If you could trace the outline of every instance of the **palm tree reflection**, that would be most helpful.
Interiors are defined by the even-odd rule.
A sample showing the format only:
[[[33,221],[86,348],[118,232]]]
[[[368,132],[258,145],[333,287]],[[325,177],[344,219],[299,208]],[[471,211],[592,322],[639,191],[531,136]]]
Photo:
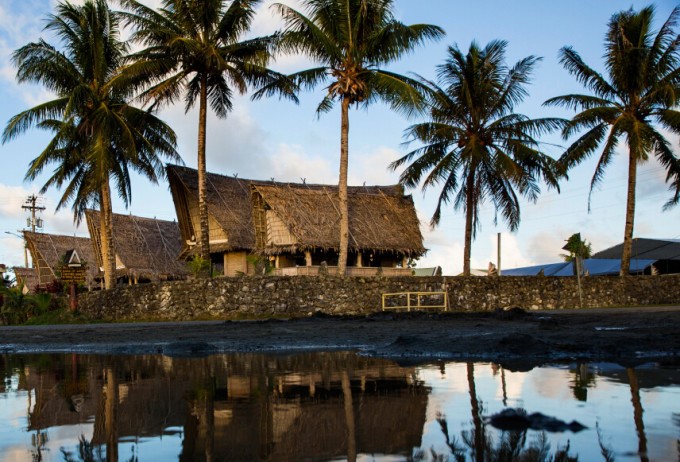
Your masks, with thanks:
[[[647,453],[647,440],[644,426],[643,417],[644,410],[641,403],[639,386],[637,374],[634,368],[627,368],[627,372],[631,394],[631,401],[633,405],[635,426],[638,438],[638,454],[639,452],[641,462],[648,462],[649,460]]]
[[[482,416],[484,407],[476,392],[476,388],[473,363],[467,363],[467,376],[473,427],[470,431],[462,430],[460,442],[455,436],[450,435],[446,417],[442,414],[438,414],[436,419],[444,436],[447,447],[456,462],[506,462],[511,461],[534,462],[578,462],[578,456],[569,454],[570,448],[569,443],[564,447],[558,447],[552,455],[546,432],[541,432],[534,440],[527,444],[527,430],[517,431],[502,431],[500,437],[495,439],[486,431],[486,424]],[[421,449],[413,455],[414,462],[432,460],[436,462],[450,460],[446,454],[439,454],[431,447],[429,454]]]

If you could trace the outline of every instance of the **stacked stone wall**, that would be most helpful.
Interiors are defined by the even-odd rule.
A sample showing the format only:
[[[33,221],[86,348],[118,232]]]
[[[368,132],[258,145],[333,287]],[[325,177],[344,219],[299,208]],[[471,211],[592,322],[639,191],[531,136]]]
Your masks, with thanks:
[[[120,287],[112,290],[82,294],[79,299],[79,309],[87,315],[103,320],[158,320],[237,319],[272,317],[297,317],[319,312],[327,314],[365,314],[381,310],[381,295],[385,293],[406,292],[447,292],[451,311],[490,311],[498,308],[519,307],[526,309],[560,309],[577,308],[581,306],[576,278],[566,277],[406,277],[384,278],[344,278],[303,276],[285,277],[251,277],[204,279]],[[680,303],[680,275],[667,276],[611,277],[586,277],[581,280],[583,307],[639,306]]]

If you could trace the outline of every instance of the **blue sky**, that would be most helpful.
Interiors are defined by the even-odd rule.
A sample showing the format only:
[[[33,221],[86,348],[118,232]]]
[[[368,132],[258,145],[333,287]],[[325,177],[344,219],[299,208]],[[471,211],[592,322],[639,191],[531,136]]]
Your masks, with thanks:
[[[558,63],[558,49],[571,44],[591,66],[602,70],[603,39],[607,22],[613,13],[631,7],[639,9],[650,2],[603,0],[557,2],[533,0],[482,0],[474,2],[457,0],[396,0],[396,14],[404,23],[436,23],[448,33],[442,41],[430,43],[388,68],[400,72],[415,72],[432,79],[435,67],[445,59],[446,48],[453,43],[466,50],[473,39],[483,45],[495,38],[509,41],[507,57],[510,64],[528,55],[542,56],[526,99],[516,110],[532,117],[569,116],[570,112],[541,106],[551,96],[585,91]],[[302,96],[300,105],[274,99],[251,102],[247,96],[236,99],[233,112],[224,120],[208,116],[208,171],[255,179],[336,183],[339,153],[339,108],[317,119],[314,111],[324,92],[321,88]],[[503,233],[502,265],[506,268],[556,261],[566,238],[578,231],[599,250],[619,243],[623,238],[627,161],[620,155],[608,169],[601,187],[593,193],[590,214],[587,199],[596,157],[574,169],[558,194],[543,188],[537,204],[522,203],[522,221],[518,232],[510,234],[503,221],[493,224],[493,209],[488,203],[483,209],[480,229],[472,249],[472,267],[485,269],[489,261],[496,261],[496,233]],[[353,110],[350,115],[350,184],[391,184],[397,182],[399,172],[388,172],[387,165],[408,151],[402,144],[403,129],[418,119],[408,120],[379,103],[364,110]],[[40,37],[56,42],[41,31],[46,15],[53,11],[55,0],[3,0],[0,4],[0,118],[3,128],[11,116],[51,97],[40,87],[16,83],[10,56],[13,50]],[[23,265],[22,241],[4,232],[15,232],[25,226],[26,214],[20,207],[28,195],[39,190],[45,178],[29,184],[23,181],[28,164],[44,147],[48,138],[42,132],[32,131],[0,147],[0,262],[10,265]],[[440,227],[432,231],[427,224],[435,208],[436,188],[423,193],[419,190],[412,191],[428,252],[418,266],[442,265],[446,274],[456,274],[462,270],[464,215],[451,207],[444,212]],[[639,168],[635,237],[680,238],[680,207],[664,213],[661,206],[670,197],[661,168],[653,160]],[[167,184],[153,185],[138,177],[133,178],[133,202],[127,211],[119,200],[114,202],[114,212],[173,220],[176,216]],[[175,129],[179,138],[179,151],[188,166],[196,166],[197,111],[185,114],[182,106],[165,108],[159,115]],[[47,209],[42,215],[47,233],[87,235],[84,224],[76,230],[70,208],[54,214],[60,191],[50,190],[40,201]],[[253,34],[270,34],[281,25],[268,7],[273,1],[264,0],[253,28]],[[272,67],[283,72],[292,72],[312,65],[300,56],[279,57]],[[664,0],[656,1],[656,29],[666,19],[677,2]],[[544,137],[546,152],[557,158],[566,144],[558,135]],[[678,148],[678,138],[672,137],[673,145]],[[156,6],[158,0],[144,2]],[[283,2],[294,5],[296,0]]]

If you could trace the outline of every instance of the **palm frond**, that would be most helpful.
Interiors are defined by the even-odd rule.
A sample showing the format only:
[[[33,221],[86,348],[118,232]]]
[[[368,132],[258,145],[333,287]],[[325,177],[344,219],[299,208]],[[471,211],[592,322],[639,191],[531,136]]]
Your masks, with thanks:
[[[599,73],[594,70],[585,63],[577,52],[571,47],[563,47],[560,51],[560,62],[567,70],[570,74],[574,75],[579,82],[587,88],[594,92],[598,96],[605,99],[609,99],[618,97],[617,90]]]

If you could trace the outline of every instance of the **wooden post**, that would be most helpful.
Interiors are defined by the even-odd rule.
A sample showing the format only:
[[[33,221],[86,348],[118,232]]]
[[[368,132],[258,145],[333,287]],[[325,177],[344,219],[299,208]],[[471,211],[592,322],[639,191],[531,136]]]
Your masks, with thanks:
[[[407,256],[403,256],[402,261],[402,268],[408,268],[408,258]]]
[[[312,256],[311,251],[305,251],[305,263],[307,267],[313,266],[312,265]]]
[[[72,282],[70,285],[70,308],[71,312],[75,312],[77,309],[77,298],[76,284]]]
[[[360,251],[358,253],[357,251],[356,263],[356,267],[361,268],[363,264],[362,259],[362,255]]]

